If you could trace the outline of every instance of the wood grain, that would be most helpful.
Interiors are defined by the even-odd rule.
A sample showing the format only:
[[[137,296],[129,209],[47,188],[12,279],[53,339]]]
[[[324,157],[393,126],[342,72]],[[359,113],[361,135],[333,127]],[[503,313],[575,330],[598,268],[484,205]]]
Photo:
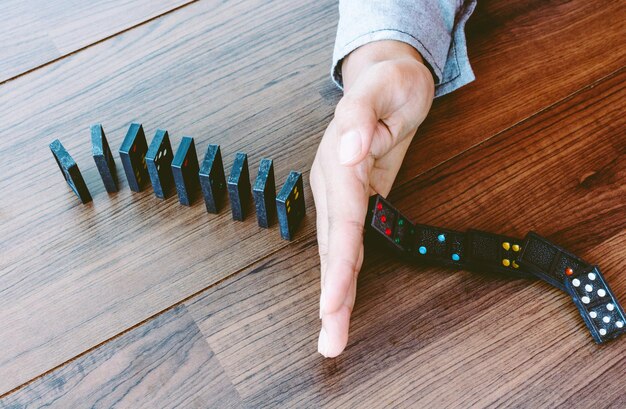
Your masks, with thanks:
[[[4,250],[0,263],[0,325],[12,331],[0,331],[0,367],[5,376],[0,377],[0,391],[5,392],[180,301],[286,245],[275,226],[268,230],[257,228],[254,216],[241,223],[233,223],[227,208],[218,216],[208,214],[200,200],[189,209],[178,204],[175,196],[162,203],[148,190],[140,194],[131,193],[123,181],[120,193],[107,195],[90,156],[89,123],[102,122],[114,151],[120,144],[130,121],[142,121],[150,139],[157,127],[169,128],[176,148],[183,133],[194,136],[201,157],[208,143],[221,143],[227,174],[237,150],[248,152],[252,177],[262,156],[274,158],[277,182],[280,186],[292,168],[306,173],[314,154],[315,134],[321,135],[333,107],[324,104],[311,81],[327,81],[327,56],[331,53],[332,35],[328,32],[326,45],[312,32],[315,20],[328,21],[329,31],[335,10],[315,1],[271,19],[276,9],[274,4],[244,2],[226,5],[206,1],[182,8],[172,19],[162,18],[116,38],[116,45],[100,44],[2,86],[12,104],[0,106],[1,132],[20,136],[0,140],[0,157],[9,159],[0,163],[0,184],[4,197],[0,212],[5,227],[0,244]],[[95,200],[87,206],[79,205],[66,186],[46,145],[58,136],[80,167]],[[309,213],[300,232],[313,231],[313,202],[308,187],[305,193]],[[28,124],[15,121],[12,111],[29,115]],[[248,23],[253,14],[262,22],[252,30]],[[262,67],[257,62],[266,60],[274,62]]]
[[[594,343],[569,296],[542,282],[409,265],[390,259],[385,251],[369,247],[359,281],[359,289],[347,351],[335,360],[323,360],[315,351],[318,331],[319,263],[313,236],[293,250],[277,253],[185,303],[247,406],[412,407],[623,407],[626,403],[621,376],[626,370],[626,337],[600,347]],[[599,264],[619,300],[626,300],[625,250],[626,244],[625,200],[626,148],[624,112],[626,69],[581,92],[565,102],[522,123],[392,191],[391,198],[412,220],[463,229],[474,227],[521,237],[528,229],[536,229],[589,261]]]
[[[36,407],[67,408],[89,407],[94,408],[156,408],[176,408],[241,407],[240,399],[219,363],[185,308],[181,306],[166,312],[106,344],[73,361],[69,364],[38,379],[19,391],[0,400],[0,408],[32,408]]]
[[[406,180],[427,170],[439,163],[526,118],[598,79],[602,78],[623,67],[626,60],[626,47],[621,46],[626,39],[626,9],[619,2],[542,0],[507,1],[481,0],[467,26],[468,48],[471,63],[477,80],[454,93],[436,100],[429,116],[421,127],[409,151],[410,161],[404,160],[398,179]]]
[[[156,17],[189,3],[194,0],[170,0],[155,2],[147,0],[138,1],[122,0],[109,1],[101,0],[85,2],[62,0],[53,2],[41,0],[11,0],[0,3],[0,60],[0,83],[68,54]]]
[[[189,209],[178,205],[174,197],[160,203],[149,191],[132,195],[125,184],[119,194],[107,195],[89,156],[88,125],[101,121],[114,149],[119,146],[130,121],[143,122],[150,139],[157,127],[169,129],[176,145],[183,134],[194,136],[201,157],[208,143],[221,143],[227,169],[236,150],[248,152],[253,177],[261,157],[274,158],[279,185],[291,169],[307,171],[339,94],[327,78],[337,16],[335,1],[304,2],[220,1],[214,0],[194,3],[1,85],[0,137],[0,217],[3,228],[0,243],[0,391],[4,393],[258,261],[298,250],[279,239],[276,227],[268,231],[256,228],[252,216],[244,223],[231,223],[227,209],[218,216],[207,215],[200,200]],[[619,39],[624,27],[616,19],[621,9],[613,3],[557,2],[531,3],[522,0],[507,2],[508,9],[494,2],[484,2],[477,14],[482,24],[470,29],[470,48],[479,82],[438,102],[410,152],[397,184],[406,184],[416,174],[448,160],[620,67],[623,62]],[[79,164],[95,200],[88,206],[77,205],[45,146],[58,136]],[[313,235],[314,211],[307,186],[308,216],[298,236],[302,240]],[[507,219],[513,211],[496,201],[492,211]],[[586,186],[604,183],[605,171],[584,179]],[[547,225],[544,232],[560,238],[555,225]],[[612,122],[602,121],[607,132],[620,130]],[[614,213],[603,209],[602,217],[613,218],[620,209],[613,207]],[[543,198],[547,192],[538,185],[533,198]],[[580,32],[590,30],[588,42],[580,42]],[[493,172],[488,161],[475,170]],[[410,208],[414,216],[425,216],[419,209]],[[554,200],[543,211],[553,210]],[[523,227],[513,219],[512,226]]]
[[[59,51],[45,29],[45,25],[34,12],[32,5],[23,0],[8,0],[0,3],[0,83],[40,64],[57,58],[61,55]]]

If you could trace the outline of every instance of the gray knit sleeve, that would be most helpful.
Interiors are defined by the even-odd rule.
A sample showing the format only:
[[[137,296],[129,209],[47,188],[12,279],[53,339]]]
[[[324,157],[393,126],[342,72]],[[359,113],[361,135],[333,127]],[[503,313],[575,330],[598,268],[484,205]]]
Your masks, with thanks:
[[[370,42],[384,40],[396,40],[409,44],[418,50],[429,66],[435,78],[436,89],[435,96],[444,95],[474,80],[474,75],[468,59],[464,29],[467,20],[475,8],[476,0],[470,0],[340,0],[339,5],[340,17],[333,56],[332,77],[338,86],[342,88],[341,63],[344,57],[357,48]]]

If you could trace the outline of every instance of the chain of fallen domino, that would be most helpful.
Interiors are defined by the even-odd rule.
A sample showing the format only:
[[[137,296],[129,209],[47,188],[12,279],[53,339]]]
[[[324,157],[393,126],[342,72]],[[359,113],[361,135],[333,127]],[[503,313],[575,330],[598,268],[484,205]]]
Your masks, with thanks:
[[[302,176],[300,172],[291,171],[277,196],[276,194],[273,161],[265,158],[261,160],[257,177],[251,187],[247,157],[245,153],[237,152],[229,178],[226,182],[219,145],[210,144],[201,165],[199,165],[193,138],[184,136],[174,155],[167,131],[158,129],[149,147],[141,124],[132,123],[119,150],[120,156],[130,189],[136,192],[142,191],[150,182],[157,198],[165,199],[175,186],[181,204],[190,206],[198,190],[202,190],[208,213],[218,213],[223,203],[226,189],[230,200],[233,220],[245,220],[251,200],[251,189],[259,226],[269,228],[277,215],[282,239],[291,240],[305,213]],[[118,190],[115,162],[101,124],[91,126],[92,155],[107,191],[112,194]],[[84,204],[91,201],[91,195],[75,161],[57,139],[50,144],[50,148],[68,184]]]
[[[531,231],[523,240],[476,230],[470,230],[466,233],[411,222],[380,195],[371,197],[366,222],[366,236],[381,239],[386,243],[398,254],[413,261],[449,267],[502,274],[510,274],[530,278],[536,277],[568,293],[572,298],[596,342],[601,343],[615,338],[626,332],[625,324],[626,320],[624,311],[616,299],[597,266],[592,265]]]

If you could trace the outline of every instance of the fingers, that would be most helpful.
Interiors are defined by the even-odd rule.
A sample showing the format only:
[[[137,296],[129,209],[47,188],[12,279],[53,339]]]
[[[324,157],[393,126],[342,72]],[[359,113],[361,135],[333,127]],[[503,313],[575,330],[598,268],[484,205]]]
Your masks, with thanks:
[[[325,175],[332,175],[332,183],[326,183],[326,196],[328,220],[328,253],[322,293],[323,301],[322,317],[327,313],[334,313],[341,307],[356,276],[361,266],[364,221],[367,210],[368,191],[369,187],[359,173],[360,167],[345,167],[338,165],[327,164],[325,168]]]
[[[312,167],[310,175],[310,185],[312,190],[316,211],[317,238],[320,260],[321,279],[320,282],[322,288],[324,281],[324,274],[326,270],[328,249],[328,216],[327,212],[325,182],[323,173],[320,169],[319,159],[320,155],[317,155]],[[320,320],[322,317],[322,298],[320,295]]]
[[[322,328],[318,343],[318,350],[325,356],[335,356],[343,350],[347,342],[350,317],[356,294],[356,277],[363,260],[363,227],[367,204],[368,193],[367,172],[363,166],[342,166],[338,160],[336,146],[336,128],[333,120],[329,126],[319,147],[311,172],[311,183],[317,212],[318,242],[320,249],[322,293],[320,299],[320,316],[322,320]]]
[[[324,179],[331,182],[326,183],[327,241],[327,257],[323,275],[322,299],[321,304],[322,327],[318,344],[319,353],[327,357],[333,357],[341,353],[347,344],[350,318],[356,295],[356,281],[363,259],[363,228],[367,204],[368,188],[366,175],[361,174],[363,166],[345,167],[337,163],[336,156],[334,160],[328,160],[323,167]]]
[[[318,341],[318,351],[324,356],[330,358],[338,356],[345,348],[347,344],[349,331],[350,316],[354,306],[356,295],[357,276],[355,275],[353,281],[341,307],[337,311],[325,315],[322,324],[322,329]],[[361,249],[359,264],[362,264],[363,252]]]

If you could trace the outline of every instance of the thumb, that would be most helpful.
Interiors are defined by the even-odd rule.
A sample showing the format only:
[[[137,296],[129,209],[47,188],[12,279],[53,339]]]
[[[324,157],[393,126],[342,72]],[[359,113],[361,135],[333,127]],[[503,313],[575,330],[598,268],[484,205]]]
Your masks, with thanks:
[[[369,153],[374,133],[378,123],[378,116],[373,106],[368,99],[362,96],[356,98],[347,95],[341,99],[336,108],[334,121],[336,125],[336,132],[339,163],[345,166],[350,166],[361,162]]]

